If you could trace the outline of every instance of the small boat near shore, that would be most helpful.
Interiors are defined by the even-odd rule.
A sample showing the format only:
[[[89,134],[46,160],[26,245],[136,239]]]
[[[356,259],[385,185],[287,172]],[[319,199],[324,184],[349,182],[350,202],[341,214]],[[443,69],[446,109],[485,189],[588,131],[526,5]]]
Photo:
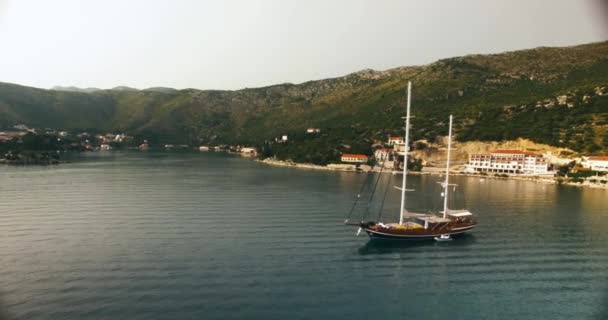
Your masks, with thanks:
[[[443,190],[443,210],[437,214],[430,214],[409,212],[406,208],[406,192],[411,190],[406,189],[407,181],[407,171],[410,118],[411,92],[411,81],[408,86],[407,110],[405,120],[405,140],[403,173],[402,186],[396,189],[401,190],[401,202],[399,218],[399,222],[391,223],[384,223],[380,221],[362,221],[358,223],[348,223],[348,218],[346,223],[359,227],[358,234],[362,231],[366,232],[370,238],[375,239],[408,240],[434,240],[440,242],[445,242],[450,241],[452,236],[460,235],[476,227],[477,223],[471,212],[467,210],[450,210],[448,207],[448,193],[450,187],[456,187],[456,185],[449,183],[449,178],[451,143],[452,127],[453,118],[450,114],[449,131],[448,153],[446,168],[445,180],[441,183]]]

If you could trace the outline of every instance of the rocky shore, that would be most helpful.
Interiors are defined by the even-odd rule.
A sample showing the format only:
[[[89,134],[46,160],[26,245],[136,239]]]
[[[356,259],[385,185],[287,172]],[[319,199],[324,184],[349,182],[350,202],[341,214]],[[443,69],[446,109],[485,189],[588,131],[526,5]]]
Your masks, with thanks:
[[[357,169],[356,165],[342,164],[330,164],[326,166],[312,164],[306,163],[297,163],[289,161],[276,160],[267,158],[263,160],[255,160],[258,162],[270,165],[276,166],[297,168],[302,169],[309,169],[329,171],[343,171],[347,172],[368,171],[372,168],[368,166],[364,166],[368,168],[361,168]]]

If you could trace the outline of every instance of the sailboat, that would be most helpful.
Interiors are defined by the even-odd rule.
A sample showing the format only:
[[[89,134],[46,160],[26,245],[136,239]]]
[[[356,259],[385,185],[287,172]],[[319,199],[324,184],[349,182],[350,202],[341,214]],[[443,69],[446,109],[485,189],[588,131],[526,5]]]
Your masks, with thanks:
[[[448,188],[455,185],[449,183],[449,176],[451,145],[452,125],[452,117],[450,114],[448,152],[445,181],[441,183],[443,188],[444,205],[442,215],[409,212],[406,208],[406,192],[411,190],[406,189],[409,141],[411,94],[411,82],[408,83],[407,109],[405,120],[405,141],[402,186],[396,189],[401,190],[401,203],[398,223],[383,223],[379,221],[362,221],[358,224],[359,228],[357,235],[362,231],[366,232],[370,238],[405,240],[417,240],[434,239],[437,241],[447,241],[451,240],[451,236],[464,233],[474,228],[477,224],[471,212],[467,210],[452,210],[448,209]]]

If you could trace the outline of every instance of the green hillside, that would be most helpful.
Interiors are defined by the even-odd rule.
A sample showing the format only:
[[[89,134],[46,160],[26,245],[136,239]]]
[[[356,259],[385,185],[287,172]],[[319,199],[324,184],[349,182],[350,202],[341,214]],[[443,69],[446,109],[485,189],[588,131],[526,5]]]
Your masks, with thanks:
[[[441,60],[425,66],[405,67],[382,71],[365,70],[337,78],[232,91],[195,90],[97,90],[90,93],[37,89],[0,82],[0,127],[21,123],[36,127],[48,127],[66,129],[84,129],[117,130],[144,135],[154,142],[221,144],[261,144],[286,133],[294,143],[273,147],[272,153],[301,154],[295,158],[317,162],[345,151],[369,152],[369,145],[375,140],[384,140],[386,135],[400,133],[407,83],[408,79],[413,82],[413,138],[435,139],[447,131],[446,119],[451,112],[456,118],[456,130],[459,140],[500,140],[521,137],[552,145],[568,147],[581,152],[597,153],[608,152],[608,41],[568,48],[539,48],[492,55],[474,55]],[[313,137],[303,134],[308,127],[321,128],[321,133]]]

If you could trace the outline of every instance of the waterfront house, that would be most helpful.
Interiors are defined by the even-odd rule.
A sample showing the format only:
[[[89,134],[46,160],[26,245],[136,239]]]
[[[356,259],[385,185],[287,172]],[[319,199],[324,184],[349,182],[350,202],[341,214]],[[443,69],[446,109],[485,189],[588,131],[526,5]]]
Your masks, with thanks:
[[[106,133],[105,137],[110,140],[113,140],[116,136],[115,134],[111,133]]]
[[[200,146],[199,149],[199,151],[210,151],[210,147],[208,146]]]
[[[393,168],[395,164],[394,165],[393,153],[393,149],[385,148],[379,148],[381,149],[377,149],[374,151],[374,155],[376,162],[376,164],[385,168]]]
[[[138,149],[141,151],[145,151],[149,150],[149,145],[147,141],[148,140],[144,140],[144,142],[138,146]]]
[[[591,170],[596,171],[608,172],[608,156],[585,156],[587,157],[583,157],[582,166]]]
[[[310,134],[315,133],[320,133],[320,129],[318,128],[308,128],[306,132]]]
[[[388,145],[390,146],[399,145],[403,145],[404,143],[404,138],[402,137],[396,137],[392,136],[388,138]]]
[[[127,136],[124,134],[118,134],[114,137],[114,141],[117,142],[121,143],[122,142],[127,139]]]
[[[395,143],[393,146],[393,153],[402,156],[404,156],[405,152],[405,144],[403,143]]]
[[[393,150],[392,149],[384,148],[379,148],[381,149],[376,149],[374,152],[374,156],[377,162],[382,162],[389,159],[389,157]]]
[[[367,163],[367,162],[369,159],[369,157],[365,155],[361,154],[342,154],[341,159],[342,162],[353,163]]]
[[[553,173],[549,169],[548,161],[542,155],[527,151],[513,150],[497,150],[490,153],[482,153],[470,154],[467,169],[468,172],[487,173],[517,174],[530,175],[550,175]]]
[[[241,149],[240,147],[240,152],[242,155],[246,155],[255,156],[257,153],[256,149],[251,147],[242,147]]]

